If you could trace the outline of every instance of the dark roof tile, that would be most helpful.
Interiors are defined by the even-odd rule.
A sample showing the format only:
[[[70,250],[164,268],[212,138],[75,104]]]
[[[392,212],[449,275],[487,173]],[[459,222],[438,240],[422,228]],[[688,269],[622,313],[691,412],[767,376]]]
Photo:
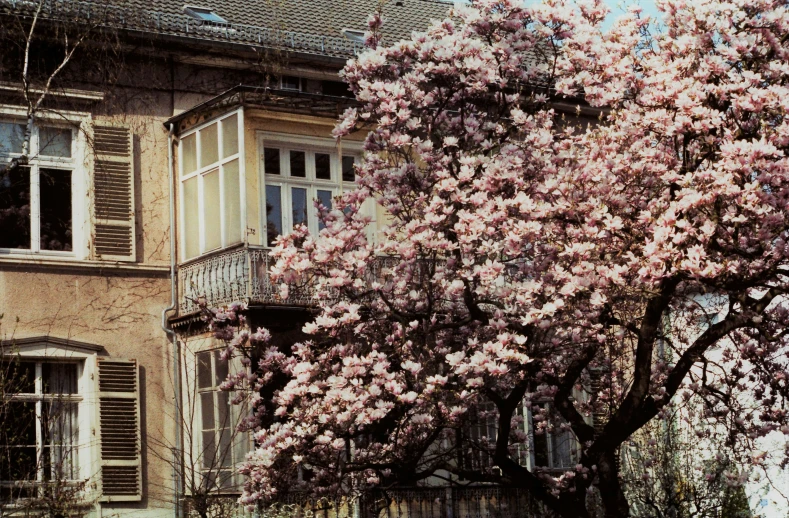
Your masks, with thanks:
[[[131,0],[121,5],[138,10],[176,16],[184,15],[184,5],[210,8],[232,25],[239,24],[320,37],[345,39],[341,32],[345,29],[366,30],[366,18],[378,8],[380,0],[163,0]],[[389,0],[383,6],[385,40],[390,43],[409,37],[413,30],[426,30],[431,20],[444,18],[453,4],[437,0]]]

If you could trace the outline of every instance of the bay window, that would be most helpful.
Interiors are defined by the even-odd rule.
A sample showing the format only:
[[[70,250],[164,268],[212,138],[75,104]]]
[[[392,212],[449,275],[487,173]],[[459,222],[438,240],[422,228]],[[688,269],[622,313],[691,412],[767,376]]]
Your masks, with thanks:
[[[76,130],[70,127],[49,126],[42,123],[33,127],[30,139],[27,165],[0,169],[0,249],[7,253],[28,252],[71,255],[74,249],[75,189],[78,171],[75,155]],[[19,121],[0,121],[0,161],[8,162],[22,155],[25,126]]]
[[[205,124],[182,136],[179,151],[181,227],[182,231],[181,242],[183,259],[190,259],[207,252],[232,245],[243,241],[244,218],[242,209],[243,183],[243,153],[240,137],[243,126],[241,111],[237,111]]]
[[[312,139],[273,134],[263,134],[261,141],[261,167],[265,182],[264,198],[265,214],[265,242],[271,247],[278,236],[289,233],[296,225],[306,224],[312,233],[316,233],[323,228],[314,204],[316,199],[328,209],[332,208],[333,198],[345,190],[354,188],[355,173],[354,164],[358,159],[359,149],[346,149],[341,155],[330,139]]]

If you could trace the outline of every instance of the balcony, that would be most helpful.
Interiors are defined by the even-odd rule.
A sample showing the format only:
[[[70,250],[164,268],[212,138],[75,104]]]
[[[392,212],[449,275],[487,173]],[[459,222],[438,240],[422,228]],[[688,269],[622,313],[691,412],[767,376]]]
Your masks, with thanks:
[[[291,307],[309,307],[315,305],[312,290],[290,288],[288,298],[281,297],[279,287],[271,281],[268,272],[274,261],[268,248],[251,245],[247,245],[208,254],[187,263],[179,268],[178,278],[179,316],[189,315],[198,311],[198,298],[205,297],[207,304],[211,307],[221,306],[237,301],[242,301],[252,305],[261,305]],[[371,278],[384,279],[386,269],[396,264],[397,258],[383,257],[378,260],[368,273]]]

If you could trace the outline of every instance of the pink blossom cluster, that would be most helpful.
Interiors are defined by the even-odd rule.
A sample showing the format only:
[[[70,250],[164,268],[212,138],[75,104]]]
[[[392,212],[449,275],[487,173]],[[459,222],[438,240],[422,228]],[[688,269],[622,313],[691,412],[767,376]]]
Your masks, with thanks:
[[[590,487],[598,487],[606,509],[626,514],[628,505],[617,475],[616,450],[649,421],[669,418],[671,405],[698,398],[708,408],[707,417],[730,429],[732,441],[747,449],[754,440],[789,426],[783,406],[789,394],[785,335],[789,315],[783,301],[789,269],[789,122],[789,12],[778,0],[661,0],[662,29],[633,9],[606,32],[600,28],[607,11],[599,0],[579,4],[553,0],[529,8],[514,0],[479,0],[453,8],[448,17],[406,41],[387,43],[380,38],[381,16],[370,17],[369,50],[347,64],[343,74],[361,105],[345,113],[334,132],[338,138],[371,126],[355,190],[344,194],[331,211],[321,211],[325,226],[316,236],[302,226],[278,241],[271,276],[284,290],[310,289],[318,312],[303,328],[304,339],[290,346],[265,346],[266,334],[222,334],[235,350],[255,342],[256,445],[243,471],[250,476],[243,502],[251,504],[298,489],[320,494],[356,494],[371,487],[414,484],[433,476],[523,486],[561,515],[578,516]],[[570,429],[580,445],[579,464],[556,477],[525,467],[517,453],[528,447],[531,434]],[[361,205],[371,197],[392,216],[376,241],[370,241]],[[496,435],[471,435],[484,405],[493,405]],[[549,401],[564,423],[535,419],[530,405]],[[493,465],[472,470],[463,460],[472,452],[485,452]]]

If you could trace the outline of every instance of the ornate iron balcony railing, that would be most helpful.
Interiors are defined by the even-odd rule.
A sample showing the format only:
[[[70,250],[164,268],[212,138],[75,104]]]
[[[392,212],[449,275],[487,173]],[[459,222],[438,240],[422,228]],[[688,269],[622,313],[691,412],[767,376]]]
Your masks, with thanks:
[[[178,275],[179,299],[179,315],[185,315],[198,311],[198,299],[204,297],[209,306],[214,307],[228,304],[237,301],[244,301],[250,304],[308,307],[316,304],[312,290],[291,287],[286,298],[281,297],[279,287],[271,281],[268,272],[274,261],[268,249],[255,246],[245,246],[224,250],[198,258],[180,267]],[[374,279],[383,279],[384,275],[383,270],[396,264],[399,259],[388,257],[380,257],[366,274]]]

